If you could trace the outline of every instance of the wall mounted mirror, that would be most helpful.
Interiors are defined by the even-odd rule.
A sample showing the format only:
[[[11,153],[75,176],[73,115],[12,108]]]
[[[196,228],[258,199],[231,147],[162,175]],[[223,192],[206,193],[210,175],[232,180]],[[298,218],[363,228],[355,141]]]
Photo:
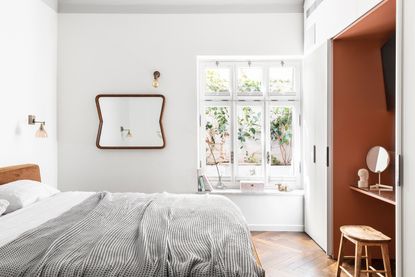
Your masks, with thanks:
[[[101,149],[160,149],[165,147],[165,139],[162,122],[162,118],[164,109],[165,96],[157,94],[102,94],[95,97],[99,119],[99,128],[96,142],[96,146]]]
[[[390,157],[388,151],[384,148],[380,146],[375,146],[370,149],[367,155],[366,160],[367,165],[370,171],[371,171],[378,174],[378,183],[375,185],[370,186],[371,191],[372,190],[391,190],[394,188],[393,187],[381,184],[381,173],[386,170],[389,165],[390,161]]]

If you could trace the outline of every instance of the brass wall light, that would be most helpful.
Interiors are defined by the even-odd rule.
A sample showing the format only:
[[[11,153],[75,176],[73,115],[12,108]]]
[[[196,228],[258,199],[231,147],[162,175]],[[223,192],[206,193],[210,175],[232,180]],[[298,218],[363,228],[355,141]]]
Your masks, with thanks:
[[[121,133],[127,132],[126,137],[128,138],[132,138],[132,136],[131,129],[124,128],[122,125],[120,128]]]
[[[154,88],[158,88],[159,87],[159,83],[158,79],[159,79],[161,74],[160,73],[159,71],[154,71],[153,76],[153,80],[152,85]]]
[[[35,136],[39,138],[47,138],[48,136],[48,135],[45,129],[45,121],[36,121],[36,117],[33,115],[29,115],[28,118],[28,124],[31,125],[40,124],[40,126],[38,130],[36,131]]]

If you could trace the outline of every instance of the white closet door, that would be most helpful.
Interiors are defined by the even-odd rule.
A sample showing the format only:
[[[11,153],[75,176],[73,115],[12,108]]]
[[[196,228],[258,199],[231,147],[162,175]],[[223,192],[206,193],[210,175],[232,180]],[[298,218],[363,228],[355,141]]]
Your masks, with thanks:
[[[305,231],[323,250],[327,251],[328,247],[328,226],[329,218],[328,207],[327,156],[328,137],[327,135],[328,113],[328,56],[329,54],[327,42],[304,57],[303,74],[303,145],[303,160],[304,164],[303,169],[303,177],[305,192]]]

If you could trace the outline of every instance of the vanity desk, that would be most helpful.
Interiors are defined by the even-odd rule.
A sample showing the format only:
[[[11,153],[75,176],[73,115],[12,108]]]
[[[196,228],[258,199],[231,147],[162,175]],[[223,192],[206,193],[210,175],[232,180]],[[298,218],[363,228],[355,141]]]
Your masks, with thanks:
[[[392,205],[396,205],[395,198],[395,191],[381,191],[371,190],[368,188],[360,188],[356,186],[350,186],[350,190],[351,189],[357,192],[379,200],[390,204]]]
[[[360,179],[358,182],[358,186],[350,186],[350,189],[368,196],[390,204],[396,206],[395,196],[395,192],[393,186],[382,184],[381,179],[381,173],[385,171],[388,167],[390,163],[390,155],[388,151],[384,148],[380,146],[375,146],[370,149],[366,157],[366,163],[370,171],[374,173],[378,174],[377,183],[373,185],[369,185],[369,172],[365,169],[361,169],[357,172]]]

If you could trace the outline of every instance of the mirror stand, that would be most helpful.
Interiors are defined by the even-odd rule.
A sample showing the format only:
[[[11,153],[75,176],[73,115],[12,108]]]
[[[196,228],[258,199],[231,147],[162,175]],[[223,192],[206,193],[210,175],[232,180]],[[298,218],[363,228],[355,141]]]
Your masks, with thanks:
[[[376,190],[380,192],[381,191],[393,191],[393,186],[385,185],[381,184],[381,172],[377,172],[378,174],[378,183],[370,186],[370,190]]]

